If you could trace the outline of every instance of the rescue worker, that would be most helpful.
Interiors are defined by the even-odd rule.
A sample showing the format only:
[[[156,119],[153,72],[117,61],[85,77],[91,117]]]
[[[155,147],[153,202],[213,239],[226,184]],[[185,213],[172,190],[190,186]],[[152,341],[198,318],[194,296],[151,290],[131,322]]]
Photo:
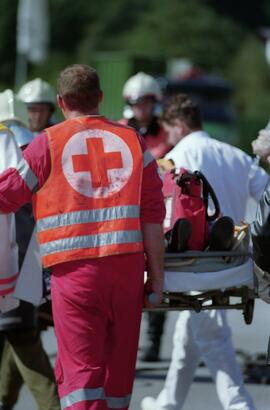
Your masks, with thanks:
[[[127,105],[125,112],[128,108],[129,118],[125,118],[120,121],[121,123],[135,128],[144,138],[148,149],[155,159],[162,158],[171,148],[167,141],[167,135],[162,127],[156,114],[156,107],[162,98],[162,94],[161,89],[157,81],[151,76],[143,72],[140,72],[130,78],[125,84],[123,90],[123,97]],[[148,324],[146,345],[140,360],[154,362],[159,360],[159,356],[160,352],[162,335],[164,330],[165,318],[165,312],[147,312]]]
[[[171,148],[167,141],[167,135],[162,126],[160,125],[156,110],[157,103],[161,101],[162,97],[161,89],[157,81],[151,76],[143,72],[139,72],[128,80],[125,84],[123,90],[123,97],[129,109],[129,118],[123,118],[120,122],[136,129],[144,138],[148,149],[155,159],[162,158]]]
[[[182,409],[193,379],[195,371],[201,359],[205,362],[216,385],[217,394],[224,410],[254,410],[255,406],[244,386],[241,372],[237,363],[231,337],[231,331],[228,325],[225,312],[220,310],[211,310],[198,313],[187,311],[180,313],[174,332],[172,358],[164,387],[156,399],[149,397],[144,398],[141,404],[142,410],[178,410]],[[204,174],[214,189],[221,206],[221,212],[225,215],[231,217],[238,225],[244,216],[248,198],[252,197],[258,200],[268,179],[267,175],[262,168],[258,167],[248,155],[242,151],[225,143],[213,139],[203,130],[199,107],[187,96],[181,94],[171,98],[165,107],[162,119],[163,125],[169,135],[169,142],[176,146],[166,155],[166,159],[173,161],[177,169],[182,167],[192,171],[199,170]]]
[[[14,227],[15,223],[14,215],[11,213],[7,215],[0,214],[1,237],[0,244],[0,267],[1,265],[0,274],[0,312],[8,311],[18,306],[18,301],[11,297],[16,285],[18,274],[18,248],[16,242],[15,231]],[[10,167],[18,168],[22,157],[20,150],[15,141],[15,139],[11,131],[1,123],[0,125],[0,151],[3,155],[0,155],[0,171],[1,173]]]
[[[37,78],[24,84],[19,91],[18,95],[21,100],[26,103],[28,112],[29,124],[30,131],[37,135],[46,128],[52,124],[52,120],[51,118],[54,112],[56,100],[55,99],[55,93],[53,89],[50,84],[39,78]]]
[[[56,410],[60,409],[59,400],[57,394],[53,371],[46,353],[43,348],[37,324],[37,310],[32,304],[21,301],[19,307],[4,313],[0,314],[0,337],[5,340],[0,369],[0,410],[11,410],[17,401],[21,386],[25,382],[36,401],[39,410]],[[19,147],[23,150],[33,139],[33,134],[27,129],[28,121],[27,110],[24,104],[10,89],[0,93],[0,121],[12,132]],[[16,239],[19,249],[19,270],[21,269],[34,227],[34,222],[31,204],[25,204],[15,215]]]
[[[132,129],[110,121],[99,114],[99,107],[102,97],[98,76],[95,70],[85,65],[72,65],[61,72],[58,82],[58,92],[57,101],[66,121],[47,129],[32,142],[24,152],[23,173],[11,168],[0,176],[0,208],[2,212],[14,211],[33,197],[34,208],[43,265],[52,267],[52,302],[58,349],[57,361],[55,370],[62,410],[67,409],[81,410],[128,409],[133,382],[143,299],[148,307],[154,305],[148,301],[147,293],[155,293],[155,303],[159,303],[162,297],[164,245],[163,241],[162,224],[165,213],[161,188],[162,184],[158,175],[156,163],[150,153],[145,148],[142,138]],[[144,251],[146,256],[149,278],[144,289]]]

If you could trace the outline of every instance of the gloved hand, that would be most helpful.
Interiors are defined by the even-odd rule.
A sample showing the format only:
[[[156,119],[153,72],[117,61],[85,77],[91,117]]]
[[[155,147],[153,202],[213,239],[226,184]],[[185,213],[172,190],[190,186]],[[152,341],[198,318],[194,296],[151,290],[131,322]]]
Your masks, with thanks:
[[[144,289],[144,307],[147,308],[154,308],[154,307],[159,305],[162,301],[163,295],[163,278],[152,278],[154,279],[148,278],[145,284]],[[154,296],[153,298],[149,298],[149,295]]]
[[[270,130],[264,129],[260,131],[258,136],[257,139],[252,142],[253,153],[258,156],[263,160],[268,161],[266,162],[270,163]]]

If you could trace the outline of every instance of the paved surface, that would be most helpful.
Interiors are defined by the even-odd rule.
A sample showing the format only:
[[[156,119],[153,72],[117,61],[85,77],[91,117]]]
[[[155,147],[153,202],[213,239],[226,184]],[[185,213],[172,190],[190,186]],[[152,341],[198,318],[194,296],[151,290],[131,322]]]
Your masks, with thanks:
[[[169,316],[166,323],[166,329],[162,348],[161,361],[154,366],[137,361],[137,372],[131,406],[130,410],[140,410],[140,400],[147,395],[156,396],[162,388],[164,381],[169,361],[172,344],[171,340],[173,329],[177,314],[173,312]],[[270,306],[262,302],[256,302],[254,318],[252,325],[245,325],[240,312],[236,311],[228,311],[229,320],[232,326],[236,349],[252,354],[258,352],[265,352],[270,332]],[[222,410],[217,398],[214,385],[210,380],[208,371],[204,368],[198,368],[195,379],[188,397],[184,410]],[[258,410],[270,410],[270,385],[247,384],[247,388],[253,398]],[[36,410],[34,402],[26,388],[24,388],[21,393],[19,401],[14,410]],[[56,351],[56,345],[53,332],[49,331],[44,333],[43,337],[45,347],[53,361]],[[145,343],[145,331],[146,323],[143,319],[140,343],[141,348]]]

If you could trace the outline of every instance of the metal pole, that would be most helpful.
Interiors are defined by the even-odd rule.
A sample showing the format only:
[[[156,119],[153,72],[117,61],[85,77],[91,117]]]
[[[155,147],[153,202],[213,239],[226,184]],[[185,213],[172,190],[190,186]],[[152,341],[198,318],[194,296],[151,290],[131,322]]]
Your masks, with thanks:
[[[18,91],[18,90],[22,84],[26,82],[27,76],[27,58],[26,54],[24,54],[17,52],[16,59],[15,78],[15,90]]]

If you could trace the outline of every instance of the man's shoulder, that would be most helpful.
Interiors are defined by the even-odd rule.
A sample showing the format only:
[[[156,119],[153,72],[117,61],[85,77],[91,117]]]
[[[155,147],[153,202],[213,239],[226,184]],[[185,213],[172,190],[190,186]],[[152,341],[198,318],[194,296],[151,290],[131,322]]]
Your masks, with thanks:
[[[0,135],[7,135],[7,134],[11,136],[13,135],[13,134],[8,127],[7,128],[4,124],[0,123]]]
[[[0,132],[8,131],[8,129],[4,124],[0,123]]]
[[[107,118],[105,118],[106,123],[113,127],[120,129],[125,129],[129,131],[132,131],[135,135],[136,133],[135,129],[132,126],[128,125],[128,121],[125,119],[121,119],[118,121],[114,121]]]
[[[9,141],[12,139],[16,140],[15,139],[15,137],[12,131],[7,127],[4,124],[0,123],[0,137],[1,147],[6,144],[8,144],[8,140]]]

